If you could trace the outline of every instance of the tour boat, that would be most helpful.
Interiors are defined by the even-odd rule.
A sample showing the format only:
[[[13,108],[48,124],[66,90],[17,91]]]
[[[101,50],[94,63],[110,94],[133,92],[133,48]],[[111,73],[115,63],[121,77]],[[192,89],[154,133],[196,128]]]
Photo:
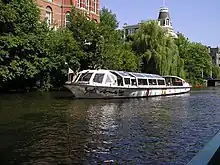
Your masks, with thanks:
[[[179,77],[175,76],[162,76],[154,74],[138,73],[121,71],[111,70],[97,69],[99,70],[84,70],[77,73],[73,79],[73,73],[69,73],[69,78],[67,82],[66,82],[64,86],[71,91],[75,98],[130,98],[147,97],[178,94],[186,93],[190,91],[191,87],[186,81]]]

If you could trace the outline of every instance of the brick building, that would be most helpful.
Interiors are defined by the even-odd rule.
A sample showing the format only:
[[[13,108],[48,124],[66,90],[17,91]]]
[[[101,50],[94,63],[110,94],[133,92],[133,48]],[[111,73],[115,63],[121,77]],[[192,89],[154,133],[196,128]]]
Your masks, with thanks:
[[[78,9],[88,14],[91,20],[93,20],[97,22],[99,22],[100,18],[100,0],[35,0],[41,11],[41,19],[44,20],[46,19],[48,24],[48,25],[58,27],[62,26],[66,26],[69,23],[70,13],[72,6],[74,6]]]

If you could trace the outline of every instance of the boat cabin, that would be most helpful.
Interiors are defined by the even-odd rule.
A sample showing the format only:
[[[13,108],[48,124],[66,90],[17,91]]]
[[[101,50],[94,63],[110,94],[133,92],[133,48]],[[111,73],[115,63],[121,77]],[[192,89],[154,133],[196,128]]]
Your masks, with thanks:
[[[182,79],[182,78],[175,76],[163,76],[165,79],[167,85],[170,86],[182,86],[186,83],[185,80]]]
[[[130,88],[137,87],[143,87],[150,86],[157,87],[166,86],[166,83],[165,78],[159,75],[142,73],[129,72],[110,70],[103,70],[99,69],[101,70],[84,70],[78,73],[77,77],[74,81],[74,83],[87,84],[99,86],[113,86],[118,87],[116,86],[123,87],[132,87]]]

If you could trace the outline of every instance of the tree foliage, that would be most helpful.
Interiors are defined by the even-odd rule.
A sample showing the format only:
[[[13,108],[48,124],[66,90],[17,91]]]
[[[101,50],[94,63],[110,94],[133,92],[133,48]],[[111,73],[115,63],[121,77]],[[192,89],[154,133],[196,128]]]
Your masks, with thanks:
[[[138,55],[142,57],[143,63],[142,67],[142,71],[148,73],[154,73],[164,75],[179,75],[183,77],[184,75],[183,67],[184,65],[183,60],[179,57],[178,50],[178,49],[173,40],[173,39],[166,35],[166,31],[161,28],[157,23],[156,21],[149,21],[141,24],[139,28],[133,37],[133,48]]]
[[[33,85],[32,79],[36,76],[43,72],[49,60],[47,56],[46,50],[44,48],[44,44],[46,44],[47,37],[44,36],[49,32],[45,24],[41,24],[38,22],[40,17],[39,15],[40,11],[32,1],[26,0],[18,1],[14,0],[10,1],[6,1],[0,0],[0,16],[1,14],[0,25],[0,81],[2,87],[5,84],[11,87],[13,86],[18,88],[29,85],[29,86]]]
[[[191,82],[194,83],[201,81],[203,79],[209,78],[211,73],[212,68],[211,59],[208,49],[208,48],[200,43],[191,42],[181,34],[179,32],[178,37],[175,41],[176,45],[178,46],[179,52],[180,57],[184,60],[184,68],[187,74],[186,75],[187,79]]]
[[[27,0],[15,1],[17,0],[7,1],[0,0],[0,14],[1,12],[0,26],[0,87],[5,90],[16,89],[23,89],[35,87],[41,90],[49,90],[56,86],[60,85],[64,83],[64,75],[68,72],[64,62],[68,60],[72,68],[79,66],[79,56],[82,56],[81,51],[76,43],[75,39],[72,37],[72,33],[67,30],[62,30],[54,31],[50,30],[44,22],[40,22],[40,11],[33,1]]]
[[[213,64],[212,67],[212,78],[220,79],[220,67],[217,66]]]
[[[69,29],[73,32],[73,36],[83,52],[83,56],[80,61],[80,69],[87,69],[89,68],[94,69],[101,68],[108,69],[131,70],[137,70],[138,66],[137,64],[136,55],[131,51],[130,47],[125,47],[122,37],[121,31],[116,30],[118,23],[116,17],[112,12],[105,8],[101,9],[100,21],[102,21],[98,24],[93,21],[89,20],[87,16],[73,8],[71,15],[71,23]]]
[[[109,28],[111,30],[116,30],[114,29],[118,28],[119,21],[118,23],[117,19],[116,14],[112,13],[112,11],[107,9],[107,8],[104,7],[104,9],[103,7],[100,13],[101,17],[100,18],[100,24],[102,27],[105,26]]]

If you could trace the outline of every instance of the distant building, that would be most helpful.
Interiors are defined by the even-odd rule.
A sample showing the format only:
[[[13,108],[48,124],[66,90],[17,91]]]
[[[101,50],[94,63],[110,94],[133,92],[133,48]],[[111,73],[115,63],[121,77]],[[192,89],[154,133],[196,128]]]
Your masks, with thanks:
[[[162,7],[161,9],[160,7],[159,15],[157,20],[159,25],[163,28],[167,30],[168,34],[172,36],[173,38],[177,38],[177,34],[174,31],[172,25],[172,23],[168,8],[164,7]],[[124,24],[124,28],[123,26],[124,32],[124,37],[127,37],[132,34],[135,33],[135,32],[139,27],[141,23],[134,25],[130,25]]]
[[[212,63],[215,65],[220,67],[220,48],[218,47],[214,48],[208,47],[209,49],[210,55],[212,59]]]
[[[171,35],[171,37],[176,38],[177,38],[177,35],[174,31],[172,25],[172,23],[168,8],[161,8],[159,13],[158,20],[158,24],[163,28],[167,30],[169,35]]]
[[[123,26],[124,30],[124,38],[125,38],[130,35],[135,33],[136,31],[139,27],[140,23],[135,25],[130,25],[124,24],[124,28]]]
[[[36,3],[39,7],[41,11],[41,20],[45,20],[46,19],[48,25],[57,27],[64,26],[68,25],[68,24],[70,21],[70,12],[72,8],[72,6],[74,6],[78,9],[88,14],[90,19],[95,21],[98,22],[100,21],[100,0],[35,0]]]

